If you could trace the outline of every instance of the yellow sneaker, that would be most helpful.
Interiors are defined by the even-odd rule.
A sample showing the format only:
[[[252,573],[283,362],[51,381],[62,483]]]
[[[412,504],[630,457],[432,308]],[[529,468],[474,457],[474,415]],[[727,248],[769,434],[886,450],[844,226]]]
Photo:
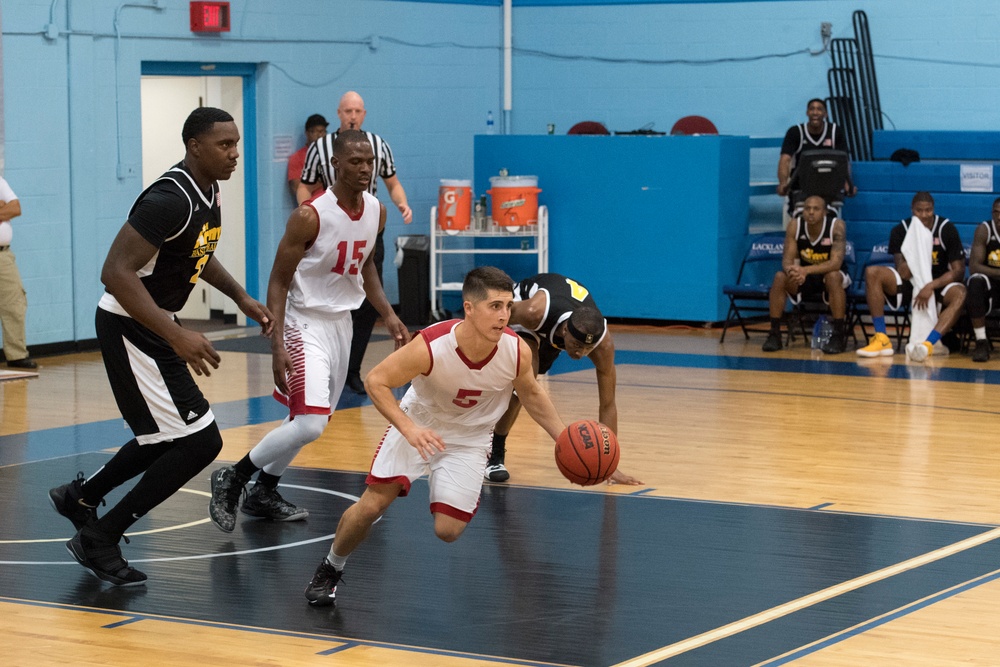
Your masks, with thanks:
[[[868,345],[856,350],[857,355],[864,357],[893,356],[894,352],[892,342],[886,334],[877,332],[872,336]]]

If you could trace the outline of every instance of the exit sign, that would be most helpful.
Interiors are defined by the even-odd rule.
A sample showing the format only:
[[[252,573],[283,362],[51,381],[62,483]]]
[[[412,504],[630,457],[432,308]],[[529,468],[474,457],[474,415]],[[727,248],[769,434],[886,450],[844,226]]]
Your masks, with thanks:
[[[230,2],[191,1],[190,6],[190,28],[192,32],[230,32]]]

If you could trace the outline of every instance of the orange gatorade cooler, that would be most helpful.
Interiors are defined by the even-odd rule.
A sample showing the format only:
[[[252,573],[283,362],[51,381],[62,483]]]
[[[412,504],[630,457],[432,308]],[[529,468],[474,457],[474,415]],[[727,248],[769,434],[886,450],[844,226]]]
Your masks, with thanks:
[[[471,217],[471,180],[448,180],[442,179],[440,182],[438,206],[438,223],[440,228],[448,234],[455,234],[462,230],[466,230],[470,227]]]
[[[522,226],[537,224],[538,214],[538,193],[542,191],[537,187],[538,181],[537,176],[496,176],[490,178],[491,189],[487,191],[492,201],[491,216],[497,225],[505,227],[510,231],[515,231]]]

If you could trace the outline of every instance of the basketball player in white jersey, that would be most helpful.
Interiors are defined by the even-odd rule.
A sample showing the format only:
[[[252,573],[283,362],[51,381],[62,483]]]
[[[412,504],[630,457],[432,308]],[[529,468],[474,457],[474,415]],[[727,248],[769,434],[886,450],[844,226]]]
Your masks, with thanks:
[[[374,154],[365,134],[357,130],[341,132],[334,144],[333,161],[338,179],[320,195],[297,208],[288,221],[270,276],[267,301],[273,315],[272,366],[276,388],[274,396],[289,408],[289,415],[281,425],[266,436],[236,465],[217,469],[211,476],[212,495],[208,513],[219,528],[229,533],[235,529],[237,503],[250,476],[261,470],[255,486],[243,502],[242,511],[251,516],[281,521],[303,520],[309,513],[282,498],[276,487],[282,474],[302,447],[320,437],[338,401],[345,382],[352,336],[352,313],[367,296],[384,321],[398,348],[409,340],[409,334],[385,296],[373,262],[374,241],[385,225],[386,209],[367,190],[373,175]]]
[[[366,377],[365,386],[376,407],[391,423],[375,454],[364,493],[341,517],[330,553],[322,560],[304,594],[312,606],[328,606],[335,603],[335,591],[347,558],[366,537],[370,529],[397,497],[407,495],[414,480],[429,474],[430,502],[435,534],[445,542],[457,541],[478,508],[493,426],[507,408],[512,388],[517,390],[524,408],[554,440],[565,428],[550,399],[534,378],[529,345],[507,326],[513,300],[513,280],[495,267],[478,267],[466,276],[462,291],[465,319],[441,322],[423,329],[418,337],[382,361]],[[398,405],[391,390],[408,383],[412,384]]]

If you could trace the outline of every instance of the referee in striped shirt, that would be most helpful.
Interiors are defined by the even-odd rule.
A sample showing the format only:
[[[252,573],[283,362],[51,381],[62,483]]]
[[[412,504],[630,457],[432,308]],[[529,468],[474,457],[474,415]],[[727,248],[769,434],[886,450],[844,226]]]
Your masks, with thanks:
[[[307,151],[301,179],[296,192],[296,198],[300,205],[311,198],[316,183],[321,182],[324,187],[329,187],[335,179],[332,169],[333,143],[340,131],[352,129],[360,130],[366,114],[363,100],[357,92],[349,91],[342,96],[337,112],[340,123],[339,129],[312,143]],[[371,132],[365,132],[375,154],[374,173],[368,189],[372,195],[377,195],[377,176],[381,176],[392,201],[397,207],[406,225],[412,221],[412,212],[408,204],[405,191],[397,176],[391,149],[381,137]],[[364,395],[365,391],[360,374],[361,365],[378,313],[367,298],[360,308],[352,312],[353,326],[353,336],[346,384],[355,393]],[[384,246],[383,233],[377,235],[374,260],[381,282],[383,272]]]

